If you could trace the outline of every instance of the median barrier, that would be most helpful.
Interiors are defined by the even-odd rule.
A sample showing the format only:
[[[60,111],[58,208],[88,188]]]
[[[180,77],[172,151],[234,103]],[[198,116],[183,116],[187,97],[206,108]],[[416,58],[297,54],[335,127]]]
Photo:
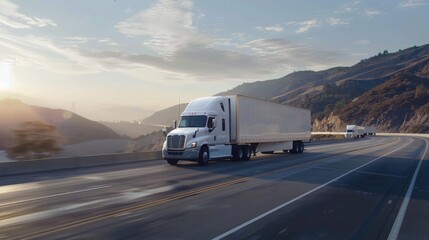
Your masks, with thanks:
[[[147,160],[161,159],[161,151],[156,151],[154,152],[145,152],[129,153],[115,154],[97,155],[85,156],[71,157],[53,158],[33,160],[21,160],[17,161],[0,163],[0,176],[5,176],[19,174],[42,172],[46,171],[61,170],[82,168],[89,167],[101,166],[137,162]]]

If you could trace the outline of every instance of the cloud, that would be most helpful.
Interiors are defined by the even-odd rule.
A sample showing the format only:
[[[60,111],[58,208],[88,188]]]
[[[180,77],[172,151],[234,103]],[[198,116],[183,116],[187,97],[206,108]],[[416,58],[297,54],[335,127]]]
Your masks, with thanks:
[[[68,43],[73,44],[81,44],[86,43],[90,40],[89,39],[88,37],[63,37],[63,38],[62,42],[68,44]]]
[[[152,81],[162,77],[164,81],[175,82],[199,82],[216,81],[228,79],[243,80],[259,80],[263,78],[277,77],[291,71],[298,69],[304,69],[321,70],[341,64],[341,60],[344,56],[341,52],[322,51],[310,48],[303,45],[294,44],[282,39],[260,39],[248,42],[240,47],[248,52],[247,53],[217,49],[204,46],[195,46],[195,45],[184,47],[175,52],[169,59],[142,54],[132,54],[116,51],[88,51],[82,50],[81,55],[103,65],[103,68],[122,72],[141,78],[148,78],[142,69],[151,72]],[[153,75],[156,71],[156,77]]]
[[[363,39],[355,41],[355,44],[360,45],[369,45],[371,43],[370,40],[366,39]]]
[[[272,26],[268,26],[264,27],[258,26],[255,28],[259,30],[264,30],[272,32],[281,32],[285,29],[281,26],[279,25],[276,25]]]
[[[411,8],[419,6],[426,5],[427,3],[426,1],[422,0],[408,0],[404,1],[400,3],[399,3],[398,7],[403,8]]]
[[[350,23],[346,21],[339,18],[338,18],[331,17],[326,20],[326,22],[332,26],[341,25],[347,25]]]
[[[3,57],[13,59],[16,63],[16,65],[24,67],[32,67],[46,70],[52,72],[72,74],[93,73],[99,72],[102,70],[102,66],[83,57],[77,52],[78,47],[73,44],[56,43],[49,39],[31,35],[23,36],[23,37],[11,35],[3,32],[0,36],[0,58]]]
[[[295,25],[300,27],[296,30],[296,33],[304,33],[308,31],[312,28],[319,26],[320,24],[316,19],[312,19],[310,20],[299,22],[289,22],[288,25]]]
[[[36,17],[28,16],[19,12],[18,13],[19,6],[13,3],[8,0],[2,0],[0,3],[0,24],[13,28],[21,29],[34,27],[57,26],[57,25],[54,21],[49,19]]]
[[[242,33],[231,34],[231,38],[217,38],[201,34],[193,24],[193,5],[191,1],[180,1],[160,0],[149,8],[134,15],[127,19],[116,24],[118,31],[146,45],[156,53],[139,52],[127,52],[118,47],[116,51],[88,50],[83,47],[96,43],[115,47],[116,42],[110,38],[72,37],[49,39],[30,35],[24,36],[15,36],[7,33],[0,35],[0,58],[11,58],[15,60],[17,66],[43,69],[47,71],[68,74],[81,74],[115,72],[147,81],[161,82],[165,84],[174,82],[181,83],[227,80],[232,79],[242,81],[258,80],[281,76],[294,70],[308,69],[319,70],[338,65],[344,57],[341,52],[331,51],[322,51],[302,45],[291,43],[283,39],[260,39],[252,41],[246,41]],[[319,23],[315,20],[295,24],[300,28],[307,27],[306,31]],[[265,31],[280,31],[280,26],[264,26]]]
[[[129,36],[140,36],[147,37],[149,40],[145,42],[147,46],[153,48],[159,54],[164,57],[169,57],[175,52],[194,38],[196,27],[193,26],[193,2],[189,0],[178,1],[174,0],[159,0],[158,2],[148,9],[144,10],[129,18],[116,24],[115,28],[117,28],[119,32]]]
[[[320,70],[335,66],[342,65],[341,60],[343,57],[343,53],[334,51],[323,51],[311,48],[304,45],[291,43],[283,39],[258,39],[245,44],[264,62],[271,65],[273,69],[305,69]]]
[[[113,39],[107,38],[102,38],[104,39],[99,39],[98,42],[101,43],[102,43],[108,46],[118,46],[120,45],[112,40]]]
[[[368,16],[373,16],[381,14],[383,12],[373,9],[368,9],[363,12]]]

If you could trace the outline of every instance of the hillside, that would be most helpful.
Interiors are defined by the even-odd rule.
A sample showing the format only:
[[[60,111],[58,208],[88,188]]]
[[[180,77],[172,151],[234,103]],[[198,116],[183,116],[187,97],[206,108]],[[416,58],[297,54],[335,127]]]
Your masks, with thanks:
[[[414,97],[417,91],[424,92],[429,80],[429,45],[419,46],[388,54],[379,54],[373,57],[366,59],[351,67],[338,67],[318,72],[308,71],[292,73],[280,79],[243,84],[231,90],[217,95],[240,94],[294,106],[307,108],[312,111],[313,123],[313,131],[335,130],[342,131],[345,125],[350,124],[375,125],[382,131],[393,132],[399,131],[404,132],[427,132],[429,124],[425,103],[429,103],[429,97],[421,93],[419,98]],[[388,104],[396,104],[387,109]],[[404,90],[404,85],[409,86]],[[398,101],[392,101],[392,97]]]
[[[173,126],[173,121],[175,120],[179,120],[180,115],[186,107],[188,103],[184,103],[182,104],[173,106],[166,109],[164,109],[155,113],[149,117],[143,120],[143,123],[150,125],[157,125],[161,127],[164,126]]]
[[[22,122],[29,121],[41,121],[47,123],[56,127],[58,133],[59,143],[65,145],[79,143],[92,140],[101,139],[114,139],[120,138],[120,136],[107,127],[99,123],[87,119],[66,110],[45,108],[25,104],[17,100],[9,99],[0,100],[0,150],[11,144],[14,130],[19,129]]]
[[[163,128],[160,126],[154,126],[149,124],[145,124],[140,122],[128,122],[124,121],[114,122],[105,122],[101,121],[100,123],[106,126],[111,129],[116,133],[121,136],[132,138],[137,138],[137,137],[151,133],[155,131],[158,131]]]
[[[344,128],[347,123],[352,122],[358,125],[368,126],[375,125],[380,131],[403,132],[416,132],[418,133],[429,132],[429,83],[428,79],[420,78],[414,75],[396,74],[393,78],[366,92],[351,102],[335,109],[330,116],[315,120],[315,125],[329,131],[337,131]],[[339,119],[335,122],[328,119],[335,119]]]

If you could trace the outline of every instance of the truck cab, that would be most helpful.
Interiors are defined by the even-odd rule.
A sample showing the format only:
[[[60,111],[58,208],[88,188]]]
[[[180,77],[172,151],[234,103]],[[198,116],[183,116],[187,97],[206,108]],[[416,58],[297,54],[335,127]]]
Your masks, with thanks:
[[[228,122],[229,114],[228,107],[229,109],[228,99],[225,97],[209,97],[197,99],[191,102],[182,113],[178,126],[166,136],[162,151],[163,158],[167,160],[172,165],[176,165],[179,159],[195,160],[201,165],[206,165],[210,159],[219,158],[230,157],[231,153],[231,146],[227,145],[229,142],[229,126]]]

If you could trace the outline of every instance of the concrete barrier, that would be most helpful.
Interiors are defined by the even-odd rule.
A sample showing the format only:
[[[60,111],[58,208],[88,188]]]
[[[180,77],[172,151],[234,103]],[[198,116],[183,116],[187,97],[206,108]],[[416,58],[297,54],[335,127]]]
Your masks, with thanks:
[[[73,169],[117,164],[137,162],[147,160],[161,159],[161,154],[160,150],[155,152],[142,152],[132,153],[114,154],[100,155],[86,156],[74,157],[54,158],[34,160],[25,160],[9,162],[0,163],[0,176],[5,176],[19,174],[31,173],[47,171],[60,170]]]

